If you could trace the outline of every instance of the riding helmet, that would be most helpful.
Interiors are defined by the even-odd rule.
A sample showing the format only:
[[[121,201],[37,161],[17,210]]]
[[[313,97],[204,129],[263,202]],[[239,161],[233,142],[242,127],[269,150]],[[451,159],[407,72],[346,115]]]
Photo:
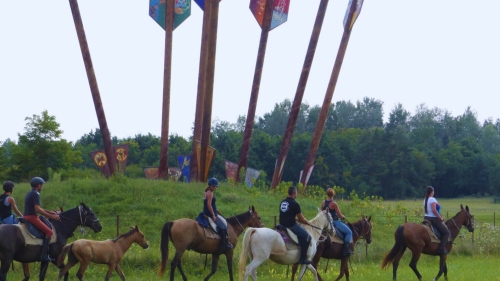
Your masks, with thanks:
[[[208,180],[208,185],[211,186],[209,185],[213,186],[218,187],[219,183],[219,182],[216,178],[212,178]]]
[[[36,187],[40,184],[44,184],[46,182],[40,177],[35,177],[31,180],[30,185],[31,183],[31,187],[35,188]]]
[[[12,190],[15,186],[13,182],[9,181],[8,181],[4,183],[3,186],[3,190],[6,192],[12,192]]]

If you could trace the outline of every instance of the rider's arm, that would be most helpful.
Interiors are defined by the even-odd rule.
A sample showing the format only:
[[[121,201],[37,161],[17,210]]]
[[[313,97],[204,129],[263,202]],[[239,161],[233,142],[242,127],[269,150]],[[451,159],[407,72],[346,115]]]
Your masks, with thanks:
[[[211,202],[212,202],[213,195],[212,192],[208,192],[207,196],[206,194],[207,206],[209,210],[212,215],[212,218],[215,223],[216,220],[216,216],[213,210]]]
[[[35,205],[35,211],[45,216],[45,217],[57,220],[59,220],[59,216],[56,214],[51,214],[49,213],[45,210],[40,207],[40,205]]]
[[[444,221],[444,218],[438,213],[436,209],[436,204],[438,203],[431,203],[431,209],[434,214],[437,218],[441,218],[442,221]]]
[[[329,207],[330,209],[334,209],[339,217],[343,219],[345,219],[345,217],[341,212],[339,209],[338,204],[334,202],[330,202]]]
[[[18,209],[15,203],[15,202],[14,198],[10,197],[8,197],[7,201],[13,208],[15,212],[18,216],[22,216],[22,214]]]
[[[323,201],[320,209],[323,210],[325,206],[325,201]]]
[[[308,224],[310,224],[304,217],[301,213],[299,214],[297,214],[298,219],[296,220],[304,224],[310,225]]]

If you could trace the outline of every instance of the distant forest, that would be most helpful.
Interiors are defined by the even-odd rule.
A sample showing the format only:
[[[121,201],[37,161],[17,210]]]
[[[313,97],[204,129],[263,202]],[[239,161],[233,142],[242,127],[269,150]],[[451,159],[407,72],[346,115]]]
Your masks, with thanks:
[[[391,109],[387,123],[383,121],[383,102],[369,97],[356,102],[342,101],[332,104],[309,184],[326,188],[336,186],[344,188],[348,194],[353,189],[359,194],[377,195],[386,198],[406,198],[421,197],[425,186],[430,185],[435,186],[438,197],[478,196],[500,195],[500,119],[479,121],[477,115],[470,107],[463,114],[455,116],[445,109],[429,108],[424,104],[417,107],[413,115],[400,104]],[[48,178],[56,176],[56,180],[74,177],[98,177],[99,172],[87,153],[104,148],[99,129],[90,131],[74,143],[61,139],[61,132],[54,116],[45,111],[40,115],[26,118],[27,124],[18,141],[6,140],[0,145],[0,180],[25,181],[36,174]],[[275,105],[272,111],[256,118],[248,163],[249,167],[261,170],[261,185],[269,185],[281,145],[283,135],[291,108],[291,100],[287,100]],[[285,166],[282,180],[297,183],[305,162],[321,107],[303,103]],[[211,146],[216,149],[216,155],[209,175],[225,180],[223,159],[238,163],[246,117],[240,116],[235,123],[216,120],[212,122]],[[113,144],[130,143],[127,173],[128,177],[144,177],[141,166],[159,166],[160,137],[150,134],[140,135],[120,139],[113,137]],[[171,134],[169,141],[169,167],[179,167],[175,156],[191,154],[192,140]]]

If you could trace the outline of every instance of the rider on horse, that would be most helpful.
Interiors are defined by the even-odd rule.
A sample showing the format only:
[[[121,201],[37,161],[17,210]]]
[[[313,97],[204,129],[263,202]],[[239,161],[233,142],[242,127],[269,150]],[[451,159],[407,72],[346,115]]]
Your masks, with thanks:
[[[298,264],[311,264],[312,262],[306,259],[307,251],[311,241],[311,237],[302,226],[296,223],[296,220],[305,224],[309,224],[302,214],[300,206],[295,200],[297,193],[297,189],[294,187],[289,187],[288,192],[288,197],[283,200],[280,204],[280,211],[279,224],[285,227],[290,229],[293,233],[297,235],[299,241],[299,245],[301,249],[300,256]]]
[[[340,231],[344,236],[344,246],[342,256],[349,256],[354,254],[350,249],[350,244],[352,237],[352,232],[346,224],[339,220],[339,216],[341,219],[345,219],[345,216],[341,212],[337,203],[333,201],[335,195],[335,191],[331,188],[327,188],[327,194],[328,198],[322,202],[321,209],[324,210],[328,209],[332,218],[332,222],[336,230]]]
[[[49,257],[49,243],[51,238],[54,232],[42,222],[38,217],[38,213],[40,213],[46,217],[56,220],[60,219],[56,212],[45,210],[40,207],[41,202],[39,193],[43,188],[44,180],[39,177],[34,177],[31,181],[32,190],[27,193],[25,200],[25,205],[24,214],[23,218],[32,224],[47,236],[43,239],[43,245],[40,257],[40,261],[45,262],[55,262],[55,260]]]
[[[13,192],[13,188],[15,187],[14,182],[8,181],[3,184],[3,188],[4,192],[0,197],[0,222],[6,224],[17,224],[18,222],[14,215],[12,213],[12,207],[18,216],[22,216],[21,212],[18,209],[15,203],[15,200],[11,196]]]
[[[222,220],[220,213],[216,205],[216,199],[213,193],[217,188],[219,184],[219,182],[216,178],[212,178],[208,180],[208,186],[205,190],[204,196],[204,200],[203,215],[207,216],[207,217],[212,219],[217,226],[218,231],[221,238],[219,251],[222,253],[229,249],[234,247],[227,240],[227,227]]]
[[[451,234],[447,226],[443,223],[445,218],[441,215],[436,208],[438,204],[437,200],[433,197],[434,195],[434,189],[432,186],[428,186],[425,191],[426,193],[426,197],[424,201],[424,205],[425,215],[424,220],[428,221],[440,232],[442,236],[441,238],[441,242],[438,249],[438,254],[443,255],[447,255],[448,253],[446,250],[446,245],[448,241]]]

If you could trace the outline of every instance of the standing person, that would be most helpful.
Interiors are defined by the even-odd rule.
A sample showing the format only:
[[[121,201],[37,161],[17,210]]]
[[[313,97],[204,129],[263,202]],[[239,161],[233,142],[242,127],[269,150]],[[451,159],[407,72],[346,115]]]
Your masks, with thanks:
[[[13,190],[15,186],[13,182],[8,181],[3,184],[3,188],[4,192],[0,197],[0,219],[1,223],[8,224],[16,224],[19,223],[12,212],[12,208],[18,216],[22,216],[21,212],[18,209],[16,205],[13,197],[11,197]]]
[[[222,217],[220,216],[220,212],[217,208],[216,203],[216,199],[213,193],[217,188],[219,184],[219,182],[216,178],[212,178],[208,180],[208,185],[205,190],[204,197],[204,202],[203,215],[204,215],[212,219],[217,226],[219,234],[221,238],[219,252],[222,253],[233,247],[229,241],[227,241],[227,227],[222,220]]]
[[[285,227],[290,229],[293,233],[297,235],[299,241],[300,251],[300,256],[298,264],[309,264],[313,263],[309,260],[307,260],[307,251],[310,245],[311,240],[311,236],[307,232],[302,226],[295,222],[298,221],[303,223],[309,225],[309,223],[304,217],[301,212],[301,206],[294,200],[297,196],[297,189],[294,187],[289,187],[288,192],[288,197],[283,200],[280,204],[280,211],[279,224]]]
[[[39,177],[34,177],[30,182],[32,190],[27,193],[25,200],[24,218],[40,230],[45,233],[46,237],[43,239],[43,243],[42,250],[40,256],[40,261],[45,262],[55,262],[55,260],[49,257],[49,243],[51,238],[54,232],[42,222],[38,217],[38,212],[48,218],[56,220],[60,219],[56,212],[45,210],[40,207],[41,203],[40,196],[39,192],[41,192],[45,183],[43,179]]]
[[[325,210],[328,208],[330,214],[332,218],[332,223],[336,229],[344,235],[344,246],[342,255],[343,257],[348,256],[354,254],[350,249],[350,244],[352,237],[352,232],[346,224],[339,220],[339,216],[341,219],[345,219],[345,216],[341,212],[337,203],[333,201],[335,195],[335,191],[331,188],[327,188],[327,195],[328,199],[324,200],[321,206],[321,210]]]
[[[448,253],[446,250],[446,245],[450,236],[450,232],[447,226],[443,223],[444,219],[439,213],[436,207],[438,205],[438,201],[434,197],[434,189],[432,186],[428,186],[425,190],[426,196],[424,201],[424,205],[425,215],[424,220],[428,220],[442,235],[440,244],[438,250],[438,254],[443,255],[447,255]]]

